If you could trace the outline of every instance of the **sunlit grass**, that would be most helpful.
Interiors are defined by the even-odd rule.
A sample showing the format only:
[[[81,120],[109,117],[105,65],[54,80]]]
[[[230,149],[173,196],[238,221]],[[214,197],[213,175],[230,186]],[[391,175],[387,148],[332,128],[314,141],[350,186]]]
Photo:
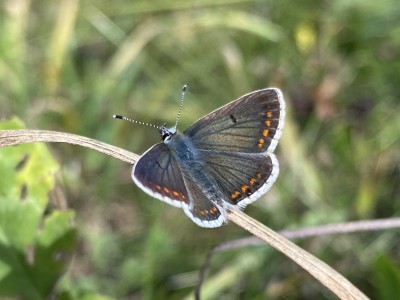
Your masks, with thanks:
[[[195,4],[185,1],[58,1],[6,1],[0,4],[0,108],[2,120],[18,115],[31,128],[57,130],[80,134],[129,149],[140,154],[160,139],[157,131],[114,120],[111,116],[118,113],[156,124],[173,124],[177,112],[181,86],[189,84],[179,129],[183,130],[206,113],[250,91],[269,86],[279,86],[283,91],[288,104],[288,116],[283,138],[277,149],[282,172],[273,190],[245,211],[275,229],[290,228],[350,220],[389,217],[399,215],[400,175],[400,107],[398,83],[400,72],[399,6],[395,0],[386,0],[383,4],[370,1],[297,2],[287,1],[200,1]],[[61,166],[60,185],[70,207],[76,211],[78,228],[81,237],[74,261],[62,284],[63,288],[78,293],[87,290],[117,298],[130,297],[180,299],[191,294],[196,283],[194,277],[176,282],[176,276],[199,270],[207,251],[217,243],[246,235],[232,224],[216,230],[204,230],[191,223],[181,211],[146,196],[130,180],[130,166],[89,151],[66,145],[50,145]],[[204,294],[214,299],[224,295],[229,298],[281,297],[295,299],[326,297],[324,289],[280,255],[270,250],[245,248],[216,256],[212,271],[204,286]],[[387,265],[376,258],[382,254],[394,263],[399,261],[398,236],[393,233],[314,238],[301,245],[337,269],[374,299],[382,292],[370,277]]]

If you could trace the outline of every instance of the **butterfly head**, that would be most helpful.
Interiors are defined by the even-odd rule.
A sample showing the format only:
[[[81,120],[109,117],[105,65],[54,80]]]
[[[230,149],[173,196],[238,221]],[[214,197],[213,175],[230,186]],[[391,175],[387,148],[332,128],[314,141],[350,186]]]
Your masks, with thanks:
[[[113,115],[114,118],[125,120],[134,123],[142,125],[144,125],[156,128],[159,130],[161,136],[164,143],[169,143],[172,137],[176,134],[177,130],[177,127],[180,115],[182,110],[184,98],[187,87],[185,84],[182,89],[181,95],[181,99],[178,114],[176,120],[175,126],[167,129],[166,124],[161,125],[163,126],[158,126],[151,124],[138,121],[125,117],[121,115]]]
[[[159,129],[160,134],[164,143],[168,143],[176,132],[176,127],[167,128],[165,123],[164,125],[160,126]]]

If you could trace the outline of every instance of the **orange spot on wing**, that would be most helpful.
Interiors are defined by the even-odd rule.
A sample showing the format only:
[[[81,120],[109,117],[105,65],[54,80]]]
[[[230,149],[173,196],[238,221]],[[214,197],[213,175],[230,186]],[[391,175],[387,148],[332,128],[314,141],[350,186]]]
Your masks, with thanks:
[[[164,192],[168,194],[170,193],[170,190],[166,187],[164,187]]]
[[[198,212],[202,215],[214,214],[216,212],[216,208],[212,208],[208,210],[207,209],[203,210],[201,210]]]
[[[245,185],[244,184],[241,188],[243,194],[244,193],[249,189],[249,186]]]
[[[155,186],[157,190],[161,190],[161,186],[157,185]]]
[[[272,112],[268,111],[266,114],[268,118],[272,118]]]
[[[179,193],[175,191],[172,192],[173,196],[178,197],[179,195]]]
[[[251,178],[250,181],[250,185],[254,185],[257,181],[255,178]]]
[[[266,120],[265,123],[266,126],[270,127],[271,125],[271,124],[270,120]]]
[[[270,130],[266,129],[264,130],[263,131],[263,135],[264,137],[268,137],[269,131]]]
[[[260,140],[259,138],[258,148],[262,148],[264,143],[265,142],[263,138],[261,138]]]
[[[231,199],[234,200],[238,197],[240,196],[240,192],[237,191],[231,194]]]

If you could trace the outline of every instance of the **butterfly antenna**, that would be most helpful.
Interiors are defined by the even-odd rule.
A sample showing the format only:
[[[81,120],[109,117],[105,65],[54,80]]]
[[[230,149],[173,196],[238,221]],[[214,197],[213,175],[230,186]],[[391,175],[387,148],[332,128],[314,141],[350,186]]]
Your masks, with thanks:
[[[177,126],[181,113],[183,105],[185,94],[187,89],[187,85],[185,84],[182,89],[181,96],[180,106],[179,109],[177,116],[176,122],[174,127],[175,127],[176,130]]]
[[[113,115],[113,118],[119,119],[127,121],[141,125],[143,125],[153,127],[159,129],[160,129],[160,127],[149,123],[146,123],[134,120],[121,115]]]

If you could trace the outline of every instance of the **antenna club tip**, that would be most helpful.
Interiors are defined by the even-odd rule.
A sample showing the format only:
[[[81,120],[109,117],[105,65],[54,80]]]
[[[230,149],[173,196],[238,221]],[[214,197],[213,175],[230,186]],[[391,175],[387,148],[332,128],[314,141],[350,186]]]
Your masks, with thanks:
[[[123,119],[123,116],[119,115],[113,115],[113,118],[119,119]]]
[[[186,91],[187,87],[187,84],[184,84],[182,90],[185,91]]]

